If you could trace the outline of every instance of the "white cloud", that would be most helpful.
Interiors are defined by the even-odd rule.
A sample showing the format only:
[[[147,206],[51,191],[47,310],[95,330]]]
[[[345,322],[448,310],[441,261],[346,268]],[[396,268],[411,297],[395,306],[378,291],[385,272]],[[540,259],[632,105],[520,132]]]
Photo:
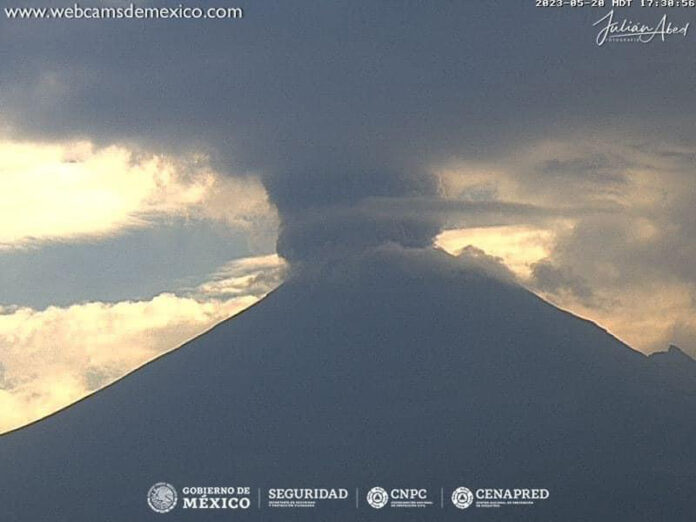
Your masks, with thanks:
[[[200,295],[219,298],[228,297],[234,297],[250,293],[257,295],[264,295],[277,286],[284,276],[286,266],[284,261],[276,254],[249,258],[235,259],[226,264],[213,274],[210,280],[197,287],[194,292]]]
[[[151,226],[161,219],[173,216],[221,220],[232,226],[243,227],[267,222],[272,229],[277,219],[263,187],[256,177],[227,177],[213,171],[204,155],[175,157],[138,153],[121,146],[97,148],[88,142],[57,143],[51,144],[0,141],[0,242],[0,248],[15,248],[49,240],[71,241],[113,235],[129,228]]]
[[[0,307],[0,428],[0,432],[14,428],[50,413],[101,387],[156,356],[179,345],[220,321],[248,307],[281,282],[283,262],[275,255],[232,261],[215,274],[210,282],[184,294],[163,293],[147,301],[127,301],[115,303],[92,302],[65,307],[50,307],[42,311],[26,308]]]

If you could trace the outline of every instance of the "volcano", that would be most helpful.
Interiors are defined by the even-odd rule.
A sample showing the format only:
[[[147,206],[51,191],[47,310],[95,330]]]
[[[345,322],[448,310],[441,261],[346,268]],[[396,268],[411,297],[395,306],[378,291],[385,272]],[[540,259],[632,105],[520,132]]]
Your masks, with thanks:
[[[260,302],[181,347],[149,363],[102,390],[49,417],[0,437],[0,519],[11,522],[71,521],[228,520],[235,516],[249,520],[544,520],[693,521],[693,485],[696,478],[696,385],[683,376],[673,383],[664,363],[676,357],[646,357],[593,323],[556,308],[514,282],[503,271],[433,250],[385,246],[298,272]],[[149,487],[162,480],[177,487],[250,485],[252,508],[231,514],[229,509],[185,510],[181,504],[163,516],[150,510],[145,499]],[[336,508],[278,509],[255,505],[269,488],[347,488],[351,501]],[[457,509],[447,496],[459,485],[471,489],[544,488],[550,496],[531,505]],[[373,485],[389,488],[427,488],[435,497],[434,505],[424,509],[373,509],[364,498]]]

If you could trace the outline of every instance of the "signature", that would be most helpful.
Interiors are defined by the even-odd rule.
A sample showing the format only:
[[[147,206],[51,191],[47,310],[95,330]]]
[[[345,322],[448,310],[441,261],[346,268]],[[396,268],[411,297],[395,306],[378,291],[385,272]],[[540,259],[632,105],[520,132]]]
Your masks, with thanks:
[[[664,14],[657,24],[653,26],[632,21],[625,18],[620,21],[615,21],[613,9],[604,16],[595,22],[593,26],[600,26],[601,28],[596,37],[596,45],[601,46],[608,41],[623,40],[621,39],[637,41],[641,43],[650,43],[657,35],[664,43],[666,36],[677,35],[686,36],[690,23],[680,26],[668,21],[667,14]]]

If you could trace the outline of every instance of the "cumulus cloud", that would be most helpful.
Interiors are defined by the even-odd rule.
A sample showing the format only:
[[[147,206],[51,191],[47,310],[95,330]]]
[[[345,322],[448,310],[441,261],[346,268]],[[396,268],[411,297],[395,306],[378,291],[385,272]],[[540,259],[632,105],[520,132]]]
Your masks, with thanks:
[[[609,138],[574,136],[570,139],[545,140],[514,149],[488,163],[454,162],[437,172],[444,195],[452,199],[503,199],[510,202],[555,209],[541,220],[519,214],[515,218],[517,226],[452,229],[438,237],[440,246],[454,252],[469,243],[502,258],[524,284],[560,306],[601,323],[630,344],[647,352],[664,349],[671,341],[696,354],[696,291],[694,226],[696,222],[696,191],[693,182],[693,162],[696,146],[685,140],[670,142],[645,142],[639,137],[623,134]]]
[[[120,146],[96,147],[91,142],[39,143],[0,141],[0,222],[0,248],[17,248],[48,241],[70,241],[99,238],[119,233],[130,228],[149,226],[175,216],[220,220],[231,226],[248,228],[275,222],[275,213],[258,178],[225,177],[214,171],[205,155],[171,156],[144,153]]]
[[[211,281],[196,288],[173,293],[163,293],[149,300],[111,303],[93,302],[36,310],[28,308],[0,307],[0,433],[44,416],[96,390],[149,360],[181,344],[220,321],[245,309],[279,284],[282,279],[283,262],[276,255],[233,260],[212,277]]]

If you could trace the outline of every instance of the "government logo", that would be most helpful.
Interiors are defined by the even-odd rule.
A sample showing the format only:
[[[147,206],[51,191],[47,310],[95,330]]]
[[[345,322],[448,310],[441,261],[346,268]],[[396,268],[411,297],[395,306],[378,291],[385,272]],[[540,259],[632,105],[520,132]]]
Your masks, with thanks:
[[[164,482],[160,482],[153,485],[149,490],[147,496],[147,501],[150,508],[157,513],[166,513],[174,509],[177,503],[177,493],[174,487],[170,484]]]
[[[376,509],[380,509],[387,505],[389,498],[386,490],[380,487],[372,487],[367,494],[367,501],[370,506]]]
[[[465,509],[471,506],[474,500],[474,495],[468,488],[464,487],[457,487],[452,494],[451,498],[452,502],[457,508],[461,509]]]

